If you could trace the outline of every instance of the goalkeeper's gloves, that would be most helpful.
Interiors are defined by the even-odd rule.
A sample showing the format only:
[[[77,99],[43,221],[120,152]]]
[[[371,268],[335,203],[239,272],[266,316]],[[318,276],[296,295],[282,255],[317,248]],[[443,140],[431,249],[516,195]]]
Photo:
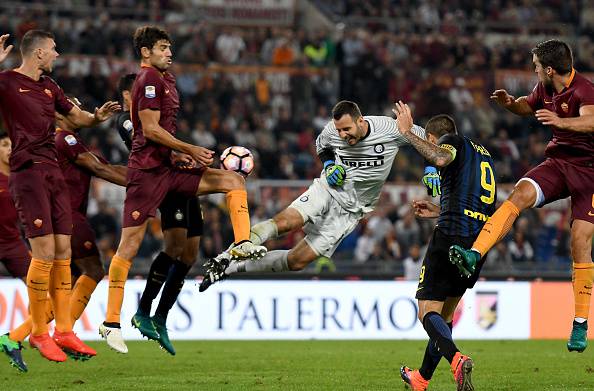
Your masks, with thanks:
[[[346,178],[346,171],[344,167],[340,165],[336,165],[334,161],[329,160],[324,163],[324,171],[325,169],[327,183],[331,186],[339,187],[343,186]]]
[[[441,188],[440,177],[438,172],[436,168],[432,166],[427,166],[424,171],[424,175],[422,179],[423,184],[426,186],[428,195],[434,197],[441,194]]]

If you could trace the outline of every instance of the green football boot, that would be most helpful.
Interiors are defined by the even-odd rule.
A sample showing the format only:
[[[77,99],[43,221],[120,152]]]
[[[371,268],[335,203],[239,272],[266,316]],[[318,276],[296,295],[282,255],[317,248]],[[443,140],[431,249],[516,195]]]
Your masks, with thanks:
[[[166,326],[166,320],[161,317],[157,316],[153,316],[151,319],[159,335],[158,342],[162,348],[172,355],[177,354],[169,338]]]
[[[27,366],[22,357],[21,351],[23,347],[21,343],[10,339],[8,334],[3,334],[5,335],[0,336],[0,350],[4,352],[8,356],[10,364],[14,367],[21,372],[27,372],[28,370]]]
[[[573,325],[572,331],[569,339],[567,343],[567,347],[568,351],[576,351],[580,353],[586,349],[588,343],[587,336],[587,332],[588,328],[587,321],[579,323],[574,320]]]
[[[449,250],[449,258],[450,262],[456,266],[459,270],[462,275],[466,277],[470,277],[475,271],[477,265],[481,258],[480,254],[476,251],[472,250],[467,250],[457,245],[452,245]]]
[[[140,331],[142,335],[150,340],[159,340],[159,334],[154,325],[150,316],[145,315],[139,312],[138,312],[132,317],[131,322],[132,326],[136,328]]]

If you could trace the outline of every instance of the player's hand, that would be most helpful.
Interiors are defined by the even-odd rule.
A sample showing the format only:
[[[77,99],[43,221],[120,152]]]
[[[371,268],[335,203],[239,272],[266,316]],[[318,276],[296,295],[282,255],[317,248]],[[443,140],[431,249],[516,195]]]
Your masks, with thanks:
[[[411,131],[413,124],[413,120],[411,111],[409,106],[401,101],[399,101],[394,104],[393,112],[397,117],[398,129],[401,134],[405,135]]]
[[[495,90],[492,94],[490,98],[503,107],[506,108],[512,105],[515,101],[515,97],[509,94],[508,93],[507,91],[503,89],[498,89],[500,90]]]
[[[13,45],[10,45],[5,48],[4,46],[10,34],[5,34],[0,36],[0,63],[4,61],[10,52],[13,48]]]
[[[544,125],[549,125],[554,126],[560,128],[562,124],[562,119],[555,113],[549,110],[545,109],[538,109],[535,114],[536,118]]]
[[[116,112],[121,110],[121,107],[119,103],[115,101],[109,101],[105,103],[99,108],[95,108],[94,114],[97,121],[102,122],[108,119],[113,116]]]
[[[437,195],[441,195],[441,186],[440,177],[438,172],[436,168],[432,166],[427,166],[424,171],[424,175],[422,179],[423,184],[427,187],[427,194],[432,197],[436,197]]]
[[[440,212],[440,208],[438,205],[434,204],[429,201],[425,200],[413,200],[412,205],[414,212],[417,217],[424,218],[433,218],[438,217]]]
[[[328,161],[324,163],[327,183],[331,186],[342,187],[344,184],[346,177],[346,171],[344,167],[336,164],[332,161]]]
[[[196,167],[196,161],[189,155],[181,152],[173,151],[172,150],[171,156],[171,160],[174,166],[176,166],[180,168],[186,168],[188,169]]]
[[[192,146],[190,156],[194,159],[196,163],[207,167],[212,165],[213,161],[214,151],[208,149],[203,147],[197,146]]]

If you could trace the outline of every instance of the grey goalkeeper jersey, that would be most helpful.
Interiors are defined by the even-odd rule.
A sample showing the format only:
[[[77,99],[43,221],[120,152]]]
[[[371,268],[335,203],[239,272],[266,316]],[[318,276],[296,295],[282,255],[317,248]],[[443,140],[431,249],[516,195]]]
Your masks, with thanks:
[[[367,137],[353,146],[349,146],[347,142],[340,138],[332,120],[328,122],[316,140],[316,147],[318,155],[323,149],[332,149],[335,155],[336,163],[346,167],[346,181],[342,187],[330,187],[326,180],[324,170],[321,174],[320,182],[346,211],[357,213],[367,213],[373,211],[378,201],[383,186],[388,176],[400,146],[409,144],[408,140],[399,132],[396,120],[390,117],[382,116],[363,116],[369,125],[370,132]],[[417,125],[413,125],[413,132],[425,140],[425,130]]]

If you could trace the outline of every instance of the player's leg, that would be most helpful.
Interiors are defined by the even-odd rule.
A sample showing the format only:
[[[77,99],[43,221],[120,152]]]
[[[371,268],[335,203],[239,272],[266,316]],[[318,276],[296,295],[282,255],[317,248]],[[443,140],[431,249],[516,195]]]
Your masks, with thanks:
[[[277,214],[271,219],[266,220],[252,226],[250,234],[250,238],[254,244],[263,244],[268,240],[273,239],[291,231],[302,227],[305,222],[300,212],[292,207],[290,206]]]
[[[239,259],[257,259],[262,257],[266,252],[266,248],[260,245],[256,245],[250,241],[250,221],[247,197],[247,193],[245,189],[245,179],[240,175],[231,171],[209,168],[204,171],[197,187],[196,195],[216,193],[224,193],[226,198],[227,207],[229,212],[234,234],[234,245],[230,252],[233,257]]]
[[[169,338],[166,325],[168,314],[175,303],[183,287],[187,274],[195,263],[198,256],[200,237],[189,228],[188,235],[182,254],[174,263],[170,270],[169,274],[163,288],[162,294],[154,316],[151,318],[159,335],[158,341],[162,348],[166,350],[169,354],[175,355],[175,350]],[[202,228],[198,234],[202,235]]]
[[[151,318],[151,313],[152,303],[159,293],[164,284],[167,279],[171,269],[183,252],[183,246],[186,241],[187,232],[187,228],[170,228],[167,216],[176,212],[163,207],[167,200],[168,196],[160,208],[163,227],[164,243],[164,251],[160,252],[154,260],[151,266],[145,287],[140,300],[138,309],[131,320],[132,326],[138,329],[142,335],[149,339],[155,340],[159,341],[159,334]]]
[[[72,289],[71,304],[71,319],[73,323],[80,318],[90,300],[92,294],[96,288],[97,284],[102,280],[105,275],[105,271],[101,262],[99,255],[91,255],[91,256],[80,258],[73,256],[73,264],[79,269],[81,274],[76,280]]]
[[[594,275],[594,265],[592,262],[592,238],[594,234],[594,224],[588,221],[577,219],[572,221],[571,232],[571,253],[573,261],[573,265],[572,282],[574,295],[575,317],[573,322],[572,331],[567,346],[568,350],[582,352],[587,348],[587,332],[588,326],[587,322],[589,313]],[[594,212],[594,194],[592,201],[592,209]]]
[[[522,210],[532,207],[538,207],[555,200],[569,196],[569,192],[566,182],[566,176],[558,162],[552,159],[547,160],[528,172],[517,184],[508,198],[496,211],[486,223],[470,249],[465,249],[459,246],[453,246],[450,252],[450,261],[458,266],[461,272],[467,275],[471,275],[477,263],[492,247],[508,233]]]
[[[87,359],[96,355],[96,351],[85,344],[72,332],[72,322],[70,306],[71,292],[71,239],[70,235],[56,234],[55,239],[56,258],[52,270],[52,282],[50,285],[50,295],[54,309],[56,327],[53,338],[57,345],[66,353],[71,357],[75,359]]]

